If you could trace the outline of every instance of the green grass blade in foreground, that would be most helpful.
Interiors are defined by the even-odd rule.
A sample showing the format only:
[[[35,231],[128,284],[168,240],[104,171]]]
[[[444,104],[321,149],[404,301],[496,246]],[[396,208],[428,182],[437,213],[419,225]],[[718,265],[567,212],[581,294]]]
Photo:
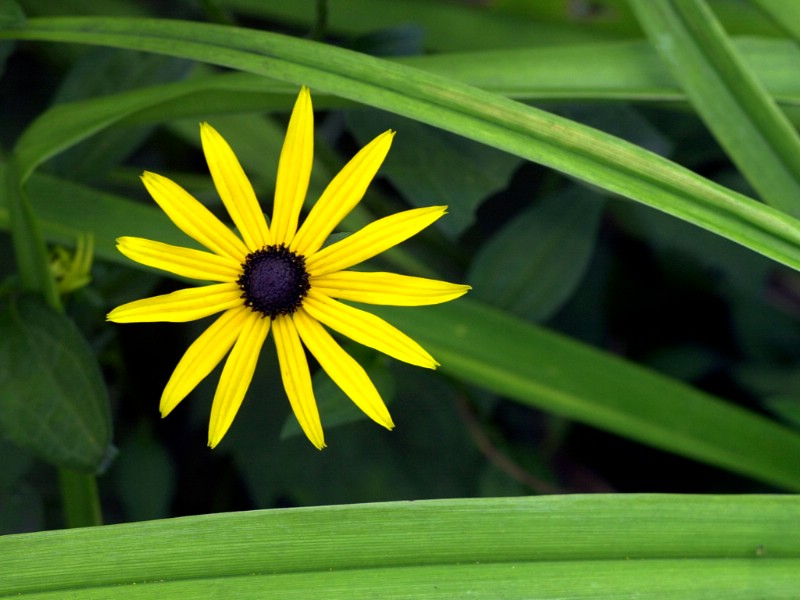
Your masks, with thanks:
[[[794,268],[800,270],[800,221],[709,181],[669,161],[626,142],[593,129],[455,81],[390,62],[322,44],[261,31],[178,21],[100,18],[70,18],[30,19],[22,26],[0,28],[0,39],[46,40],[105,45],[163,53],[229,67],[311,87],[318,90],[394,112],[454,132],[539,163],[676,216],[721,235]]]
[[[131,599],[205,597],[211,589],[220,597],[329,598],[333,599],[400,598],[450,599],[468,596],[486,598],[615,598],[626,597],[751,599],[788,598],[800,588],[800,498],[788,496],[577,495],[524,498],[441,500],[241,512],[71,530],[0,537],[0,553],[4,558],[4,577],[0,579],[0,596],[25,599],[54,597]]]
[[[669,66],[676,80],[682,85],[696,110],[738,168],[767,203],[794,216],[800,215],[800,137],[770,96],[754,72],[749,69],[711,11],[702,0],[633,0],[632,4],[654,47]]]
[[[383,307],[371,307],[371,311],[380,314],[422,344],[441,364],[440,370],[457,378],[519,401],[638,441],[789,489],[800,491],[800,434],[760,416],[701,392],[683,383],[473,301],[462,299],[457,302],[407,311]]]

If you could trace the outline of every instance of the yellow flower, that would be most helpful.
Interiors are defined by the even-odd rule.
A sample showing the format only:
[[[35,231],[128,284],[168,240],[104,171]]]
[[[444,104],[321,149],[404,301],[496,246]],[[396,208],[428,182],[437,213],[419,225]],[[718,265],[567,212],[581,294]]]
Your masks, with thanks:
[[[377,220],[345,238],[323,248],[324,241],[347,214],[358,204],[389,151],[394,132],[384,132],[362,149],[329,184],[300,227],[298,221],[308,187],[313,157],[313,116],[310,93],[303,87],[294,107],[279,162],[272,220],[268,226],[250,183],[230,146],[208,123],[201,123],[202,146],[215,186],[241,237],[236,235],[184,189],[165,177],[146,171],[141,178],[149,193],[177,226],[211,252],[186,248],[135,237],[118,238],[118,249],[130,259],[177,275],[216,283],[134,301],[115,308],[107,316],[113,322],[184,322],[222,313],[188,348],[164,389],[159,406],[165,417],[228,355],[214,397],[209,426],[208,446],[215,447],[227,432],[243,400],[253,376],[260,350],[272,327],[284,387],[296,417],[309,440],[320,450],[325,444],[304,347],[315,357],[321,367],[360,409],[378,423],[391,430],[394,424],[382,399],[363,368],[333,338],[324,326],[399,360],[433,369],[438,364],[420,345],[387,322],[370,313],[345,304],[339,300],[382,305],[415,306],[446,302],[465,294],[469,286],[391,273],[346,270],[408,239],[444,215],[446,207],[440,206],[408,210]]]

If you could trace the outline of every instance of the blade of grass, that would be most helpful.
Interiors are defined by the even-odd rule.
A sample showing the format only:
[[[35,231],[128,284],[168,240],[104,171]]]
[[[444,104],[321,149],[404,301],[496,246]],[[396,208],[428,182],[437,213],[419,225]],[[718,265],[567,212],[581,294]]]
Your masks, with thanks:
[[[760,416],[720,400],[680,382],[474,301],[462,299],[457,302],[411,312],[385,307],[370,307],[417,340],[440,362],[442,372],[521,402],[666,450],[794,490],[800,490],[800,434]]]
[[[0,27],[0,39],[25,39],[97,44],[169,54],[265,75],[280,80],[307,84],[313,88],[407,116],[465,136],[553,168],[616,193],[684,219],[737,242],[796,269],[800,269],[800,223],[794,219],[711,182],[656,155],[601,132],[460,83],[380,59],[321,44],[260,31],[178,21],[100,18],[29,19],[24,25]]]
[[[53,309],[60,310],[62,305],[53,275],[49,269],[49,261],[39,225],[33,213],[27,196],[20,184],[19,165],[15,156],[0,167],[0,185],[8,212],[8,217],[15,257],[23,288],[29,291],[41,294]]]
[[[769,95],[755,73],[750,70],[733,45],[713,13],[702,0],[633,0],[631,4],[654,47],[670,68],[675,78],[685,90],[695,109],[741,172],[766,202],[792,215],[800,215],[800,138],[794,128]]]
[[[677,83],[664,63],[647,42],[636,40],[537,48],[523,48],[436,54],[395,59],[400,63],[449,77],[485,90],[515,98],[532,100],[549,99],[618,99],[644,101],[686,101],[686,95]],[[781,103],[796,105],[800,99],[800,83],[795,75],[800,69],[800,47],[788,40],[759,38],[740,38],[732,41],[752,71],[757,72],[772,96]]]
[[[786,496],[579,495],[526,498],[422,501],[229,513],[76,530],[46,532],[0,537],[0,553],[4,558],[4,576],[0,581],[0,595],[29,599],[67,595],[78,598],[182,598],[213,593],[224,597],[335,598],[454,598],[466,596],[516,598],[617,598],[632,595],[665,598],[789,598],[800,584],[800,498]]]

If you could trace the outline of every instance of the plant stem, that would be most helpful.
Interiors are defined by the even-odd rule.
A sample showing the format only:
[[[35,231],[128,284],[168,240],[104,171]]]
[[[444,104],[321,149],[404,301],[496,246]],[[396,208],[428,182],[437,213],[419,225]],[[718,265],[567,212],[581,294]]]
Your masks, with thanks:
[[[96,478],[92,475],[79,472],[64,468],[59,468],[59,477],[65,523],[68,528],[102,525],[102,516]]]

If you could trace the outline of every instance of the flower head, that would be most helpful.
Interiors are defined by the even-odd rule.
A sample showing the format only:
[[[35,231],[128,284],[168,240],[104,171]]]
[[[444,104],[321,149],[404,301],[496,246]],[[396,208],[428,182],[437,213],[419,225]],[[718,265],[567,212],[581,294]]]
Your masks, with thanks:
[[[392,418],[365,370],[333,339],[327,328],[402,361],[433,369],[438,364],[419,344],[379,317],[340,301],[405,306],[434,304],[452,300],[466,293],[470,286],[383,272],[363,272],[347,270],[408,239],[441,217],[447,207],[438,206],[408,210],[377,220],[345,238],[323,248],[324,242],[345,216],[358,204],[390,149],[394,131],[384,132],[362,149],[329,184],[300,226],[299,218],[309,183],[313,154],[313,116],[310,93],[303,86],[293,110],[279,163],[272,218],[268,226],[250,183],[230,146],[207,122],[200,125],[203,150],[216,188],[239,234],[234,233],[199,202],[170,179],[146,171],[141,178],[152,197],[177,226],[209,251],[202,251],[134,237],[118,238],[118,249],[131,260],[182,276],[215,283],[131,302],[111,310],[107,319],[118,323],[163,321],[184,322],[222,313],[192,344],[176,367],[163,392],[160,405],[161,416],[166,416],[227,356],[214,397],[209,427],[209,446],[216,447],[230,427],[251,382],[261,348],[272,328],[283,384],[293,410],[305,434],[318,449],[325,445],[304,347],[315,357],[320,366],[360,409],[379,424],[392,429]]]

